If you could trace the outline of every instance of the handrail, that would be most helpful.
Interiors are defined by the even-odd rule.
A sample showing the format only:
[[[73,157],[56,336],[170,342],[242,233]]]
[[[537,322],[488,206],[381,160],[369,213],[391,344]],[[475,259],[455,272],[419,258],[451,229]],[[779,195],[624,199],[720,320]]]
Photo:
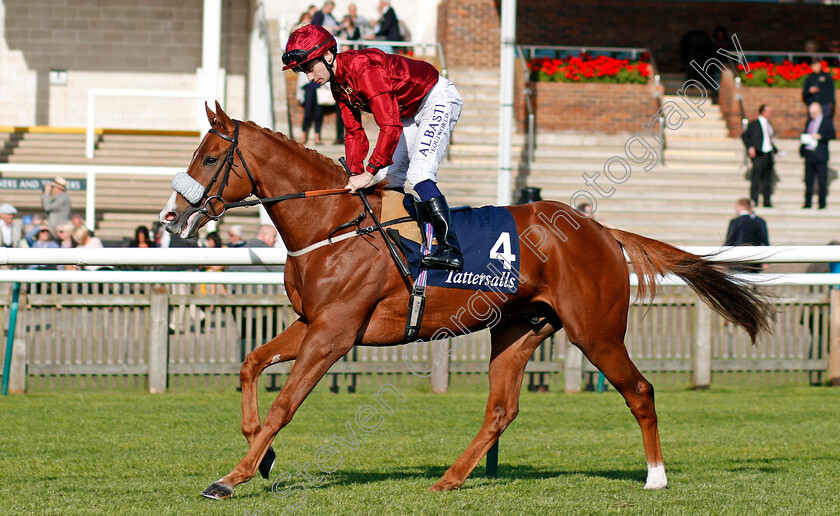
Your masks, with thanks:
[[[274,83],[271,53],[271,44],[270,31],[266,17],[264,2],[258,0],[254,10],[254,14],[261,36],[264,38],[266,55],[268,56],[266,64],[267,68],[266,72],[268,85],[269,100],[271,121],[271,127],[273,131],[276,127],[276,123],[274,111],[274,105],[275,101],[274,94]]]
[[[527,166],[534,162],[535,156],[534,152],[536,140],[535,112],[533,104],[533,89],[524,86],[523,93],[525,96],[525,103],[528,122],[528,126],[526,138],[526,150]],[[515,45],[516,51],[523,70],[526,84],[529,80],[528,73],[527,62],[521,45]]]
[[[114,265],[118,266],[167,265],[275,265],[285,263],[286,250],[276,248],[82,248],[0,248],[0,265],[26,265],[33,264],[56,265]],[[823,245],[819,246],[684,246],[679,248],[693,254],[706,257],[712,261],[780,263],[822,263],[840,262],[840,246]],[[748,277],[764,277],[768,275],[749,274]]]
[[[743,94],[740,77],[736,76],[735,79],[735,97],[738,102],[742,133],[745,131],[748,125],[748,119],[746,115],[743,103]],[[743,154],[743,166],[749,168],[749,156],[746,147],[744,147]]]
[[[822,58],[833,57],[840,60],[840,53],[820,52],[788,51],[742,51],[741,54],[745,56],[753,56],[760,57],[764,56],[775,57],[782,57],[787,58],[788,61],[793,62],[794,57],[817,57]]]

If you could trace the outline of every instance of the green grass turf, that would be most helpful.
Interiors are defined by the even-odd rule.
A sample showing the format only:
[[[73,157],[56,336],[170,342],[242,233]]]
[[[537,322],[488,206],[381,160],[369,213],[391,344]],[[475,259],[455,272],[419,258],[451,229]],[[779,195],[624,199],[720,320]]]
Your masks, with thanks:
[[[375,432],[364,433],[352,422],[358,441],[357,451],[338,446],[344,463],[318,488],[306,487],[306,498],[295,514],[739,514],[838,514],[840,505],[840,390],[822,387],[776,386],[761,388],[716,387],[709,391],[662,390],[656,394],[662,442],[669,480],[669,489],[653,492],[642,490],[646,474],[640,430],[617,393],[522,393],[521,413],[501,439],[499,477],[487,480],[482,462],[459,492],[426,493],[463,450],[479,428],[486,396],[482,391],[436,395],[409,388],[401,389],[406,398]],[[272,493],[271,483],[257,476],[248,484],[236,488],[233,500],[217,501],[201,498],[198,492],[231,470],[247,449],[239,430],[239,395],[235,392],[186,391],[153,396],[140,392],[75,392],[10,396],[0,400],[0,514],[163,514],[192,515],[235,514],[285,514],[286,506],[302,502],[302,487],[283,500]],[[347,436],[344,424],[362,406],[371,402],[371,394],[312,394],[292,422],[274,441],[278,456],[271,480],[286,472],[295,473],[293,463],[314,462],[315,452],[334,435]],[[263,414],[275,394],[260,392]]]

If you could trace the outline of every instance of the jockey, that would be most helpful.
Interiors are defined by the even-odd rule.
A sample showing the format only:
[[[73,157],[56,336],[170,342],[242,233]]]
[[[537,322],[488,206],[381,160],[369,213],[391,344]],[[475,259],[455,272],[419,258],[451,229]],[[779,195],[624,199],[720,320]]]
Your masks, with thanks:
[[[352,192],[376,183],[387,177],[392,188],[401,189],[407,180],[419,196],[430,216],[438,246],[436,253],[423,257],[423,264],[430,268],[460,270],[464,264],[458,240],[451,225],[449,208],[445,198],[436,185],[437,170],[448,146],[450,135],[460,115],[462,99],[453,84],[428,63],[382,52],[377,49],[350,50],[338,53],[335,38],[321,26],[310,24],[297,29],[290,35],[282,59],[286,69],[305,73],[309,81],[323,85],[329,81],[333,96],[338,103],[345,126],[345,149],[351,176],[346,187]],[[379,138],[365,168],[363,161],[368,152],[369,144],[362,122],[361,111],[372,113],[380,129]]]

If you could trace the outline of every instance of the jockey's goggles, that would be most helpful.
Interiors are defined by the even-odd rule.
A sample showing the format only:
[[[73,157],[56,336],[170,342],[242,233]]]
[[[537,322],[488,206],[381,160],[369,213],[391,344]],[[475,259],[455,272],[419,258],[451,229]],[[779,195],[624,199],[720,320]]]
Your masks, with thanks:
[[[307,57],[325,43],[325,41],[308,50],[296,49],[291,50],[283,54],[282,59],[283,64],[290,67],[295,73],[303,72],[302,65],[308,61]]]

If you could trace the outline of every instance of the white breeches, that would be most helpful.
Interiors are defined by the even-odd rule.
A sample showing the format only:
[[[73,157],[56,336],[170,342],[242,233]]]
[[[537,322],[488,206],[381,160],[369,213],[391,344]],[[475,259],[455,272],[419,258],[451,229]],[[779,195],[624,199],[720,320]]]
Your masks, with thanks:
[[[413,188],[417,183],[427,180],[436,181],[438,167],[446,153],[452,131],[460,116],[462,103],[461,96],[452,82],[441,76],[436,84],[428,93],[414,117],[401,119],[403,130],[393,156],[394,163],[380,170],[376,176],[376,183],[387,177],[391,187],[403,187],[407,180]]]

